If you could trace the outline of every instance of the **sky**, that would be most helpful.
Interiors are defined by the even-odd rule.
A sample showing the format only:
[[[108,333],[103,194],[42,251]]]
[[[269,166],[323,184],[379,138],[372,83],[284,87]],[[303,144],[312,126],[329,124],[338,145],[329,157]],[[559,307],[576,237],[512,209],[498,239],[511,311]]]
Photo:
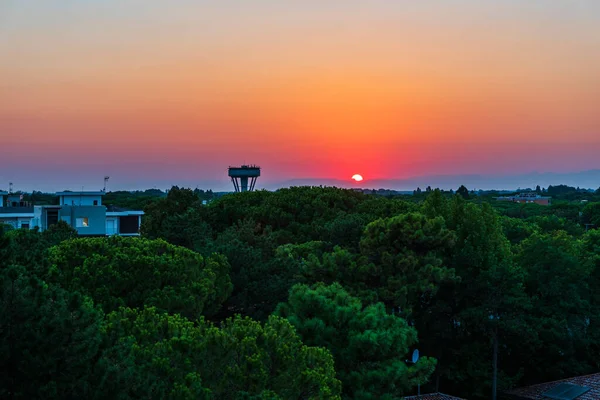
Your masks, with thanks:
[[[106,174],[113,189],[165,188],[175,184],[202,188],[229,189],[227,166],[251,163],[263,167],[257,188],[293,179],[332,179],[346,181],[357,172],[369,181],[436,175],[484,174],[498,176],[536,172],[573,172],[600,168],[600,0],[332,0],[324,1],[236,0],[0,0],[0,190],[13,181],[15,190],[100,189]]]

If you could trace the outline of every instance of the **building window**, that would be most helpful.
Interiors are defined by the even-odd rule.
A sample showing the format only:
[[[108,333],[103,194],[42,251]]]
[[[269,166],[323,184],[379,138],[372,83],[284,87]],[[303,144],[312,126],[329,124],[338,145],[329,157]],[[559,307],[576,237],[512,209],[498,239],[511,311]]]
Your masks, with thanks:
[[[30,227],[29,223],[21,223],[21,228],[24,229],[29,229],[29,225]]]
[[[89,221],[88,217],[83,217],[79,218],[76,218],[76,227],[78,228],[85,227],[89,227]]]
[[[94,206],[97,206],[98,204],[98,200],[94,200],[93,203]]]

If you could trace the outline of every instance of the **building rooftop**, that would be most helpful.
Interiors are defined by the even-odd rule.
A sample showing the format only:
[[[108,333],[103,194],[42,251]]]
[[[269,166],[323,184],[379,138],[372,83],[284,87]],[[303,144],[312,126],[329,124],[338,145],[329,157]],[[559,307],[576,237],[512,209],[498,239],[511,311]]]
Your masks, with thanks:
[[[132,209],[128,208],[121,207],[110,205],[108,205],[104,207],[106,207],[106,211],[109,212],[121,212],[132,211]]]
[[[60,192],[57,192],[56,195],[59,196],[101,196],[105,195],[105,192],[101,191],[64,191]]]
[[[440,393],[432,393],[430,394],[420,395],[408,396],[404,397],[404,400],[464,400],[460,398]]]
[[[538,400],[558,399],[565,400],[595,400],[600,399],[600,373],[575,377],[514,389],[506,392],[512,399],[519,400],[527,400],[531,399]]]
[[[495,197],[495,199],[500,200],[512,200],[516,199],[519,200],[550,200],[551,196],[532,195],[528,194],[526,195],[522,194],[518,194],[516,195],[505,196],[499,197]]]
[[[140,210],[135,210],[127,208],[120,207],[109,205],[111,206],[106,206],[106,211],[107,215],[113,216],[117,215],[121,216],[128,215],[144,215],[144,211]]]
[[[8,195],[9,193],[4,191],[0,191],[0,196]]]

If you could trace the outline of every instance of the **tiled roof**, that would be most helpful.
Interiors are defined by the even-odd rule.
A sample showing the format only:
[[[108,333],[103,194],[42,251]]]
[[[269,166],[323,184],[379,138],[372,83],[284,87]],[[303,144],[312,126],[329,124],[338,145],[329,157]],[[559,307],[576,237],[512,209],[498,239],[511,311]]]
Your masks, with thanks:
[[[405,400],[463,400],[463,399],[456,397],[440,393],[433,393],[429,394],[419,395],[404,397]]]
[[[548,398],[541,395],[561,383],[567,383],[592,388],[589,391],[576,398],[576,400],[596,400],[600,399],[600,373],[592,374],[591,375],[581,376],[545,383],[515,389],[505,392],[509,395],[516,399],[527,399],[544,400]]]

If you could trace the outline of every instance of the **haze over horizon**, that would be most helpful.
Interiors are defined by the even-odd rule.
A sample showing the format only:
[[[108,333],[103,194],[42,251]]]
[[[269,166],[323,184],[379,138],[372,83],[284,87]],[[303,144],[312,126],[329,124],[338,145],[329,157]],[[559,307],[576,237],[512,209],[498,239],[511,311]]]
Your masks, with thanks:
[[[230,165],[257,163],[264,169],[256,188],[268,187],[302,178],[348,182],[354,173],[363,174],[366,182],[411,181],[416,177],[477,175],[509,178],[553,171],[563,179],[579,171],[600,170],[600,11],[597,0],[460,0],[409,2],[338,0],[325,4],[269,1],[235,2],[133,0],[96,2],[67,0],[36,2],[10,0],[0,3],[0,190],[15,182],[15,190],[100,189],[104,175],[112,176],[109,189],[165,188],[167,183],[210,188],[230,188],[225,169]]]
[[[276,190],[282,188],[294,186],[333,186],[341,188],[372,189],[380,189],[404,191],[412,191],[419,187],[424,190],[428,186],[445,190],[456,189],[462,185],[466,185],[469,190],[505,190],[514,191],[519,189],[534,188],[538,185],[546,189],[549,185],[557,185],[566,184],[570,186],[596,190],[600,189],[600,169],[568,173],[535,173],[512,175],[438,175],[418,176],[401,179],[370,179],[357,182],[342,179],[328,178],[299,178],[277,181],[271,179],[263,180],[259,179],[255,189]],[[200,182],[174,179],[150,182],[146,181],[128,182],[121,179],[117,176],[110,179],[107,186],[107,191],[132,191],[152,189],[168,190],[173,186],[185,188],[208,190],[219,192],[234,192],[230,179],[226,177],[218,180]],[[13,182],[13,190],[28,192],[34,191],[51,192],[66,190],[76,191],[80,190],[89,191],[95,191],[102,190],[103,182],[99,177],[91,181],[87,175],[76,181],[40,182]],[[0,191],[7,190],[8,186],[0,185]]]

